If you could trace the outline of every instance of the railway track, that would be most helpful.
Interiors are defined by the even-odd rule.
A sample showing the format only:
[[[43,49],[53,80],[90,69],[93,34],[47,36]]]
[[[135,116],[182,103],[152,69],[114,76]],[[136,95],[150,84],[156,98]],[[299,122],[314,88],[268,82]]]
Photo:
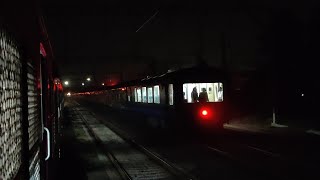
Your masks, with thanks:
[[[197,179],[183,171],[182,169],[178,168],[162,158],[158,155],[150,151],[146,148],[129,139],[125,134],[115,127],[109,124],[109,126],[97,120],[91,112],[81,107],[77,106],[73,106],[71,109],[73,115],[82,121],[85,127],[90,135],[96,143],[102,150],[111,162],[116,170],[122,179],[193,179]]]

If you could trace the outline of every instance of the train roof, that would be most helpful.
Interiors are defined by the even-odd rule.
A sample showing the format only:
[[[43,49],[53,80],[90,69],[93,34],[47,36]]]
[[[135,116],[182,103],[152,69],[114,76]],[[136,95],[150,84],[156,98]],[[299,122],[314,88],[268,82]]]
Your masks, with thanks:
[[[189,82],[218,82],[216,81],[223,82],[225,79],[225,74],[223,70],[218,68],[207,66],[195,66],[193,67],[180,69],[172,71],[168,71],[168,72],[157,76],[147,77],[143,79],[139,79],[121,83],[112,87],[113,88],[117,88],[129,86],[144,85],[159,83],[160,84],[166,83]]]

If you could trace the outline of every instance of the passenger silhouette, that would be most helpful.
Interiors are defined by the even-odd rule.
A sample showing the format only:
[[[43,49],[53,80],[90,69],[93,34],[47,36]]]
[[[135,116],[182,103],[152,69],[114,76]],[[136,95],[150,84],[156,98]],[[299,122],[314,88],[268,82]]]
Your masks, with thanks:
[[[208,102],[209,101],[208,96],[206,89],[207,88],[202,88],[202,91],[199,95],[199,102]]]
[[[194,87],[192,92],[191,93],[191,102],[193,103],[198,101],[198,94],[197,89],[198,88]]]

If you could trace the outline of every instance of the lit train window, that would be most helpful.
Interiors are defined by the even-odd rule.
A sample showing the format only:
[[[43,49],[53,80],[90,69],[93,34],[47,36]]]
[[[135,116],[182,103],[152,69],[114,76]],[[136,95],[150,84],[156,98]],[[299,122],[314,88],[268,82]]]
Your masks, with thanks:
[[[154,86],[154,103],[159,104],[160,104],[160,94],[159,85],[155,85],[157,86]]]
[[[188,103],[201,102],[219,102],[223,101],[223,84],[219,82],[215,83],[187,83],[183,84],[183,91],[184,101]]]
[[[173,105],[174,101],[173,100],[173,84],[169,84],[168,88],[169,100],[169,105]]]
[[[129,87],[127,87],[127,97],[129,103],[131,100],[131,88]]]
[[[141,88],[135,88],[135,102],[141,102]]]
[[[137,102],[137,88],[134,88],[134,96],[135,100],[133,101]]]
[[[147,96],[146,87],[142,87],[142,99],[143,103],[147,103]]]
[[[148,92],[147,93],[148,99],[148,103],[153,103],[153,88],[152,87],[148,87]]]

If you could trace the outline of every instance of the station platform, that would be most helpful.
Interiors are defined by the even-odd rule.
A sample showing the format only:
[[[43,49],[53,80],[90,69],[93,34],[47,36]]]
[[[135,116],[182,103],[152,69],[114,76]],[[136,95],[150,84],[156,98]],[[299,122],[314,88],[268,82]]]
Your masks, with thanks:
[[[224,128],[230,130],[238,131],[243,132],[262,133],[267,134],[308,134],[320,136],[320,129],[309,128],[291,124],[284,124],[274,123],[270,120],[264,121],[259,121],[247,119],[234,119],[224,124]]]

